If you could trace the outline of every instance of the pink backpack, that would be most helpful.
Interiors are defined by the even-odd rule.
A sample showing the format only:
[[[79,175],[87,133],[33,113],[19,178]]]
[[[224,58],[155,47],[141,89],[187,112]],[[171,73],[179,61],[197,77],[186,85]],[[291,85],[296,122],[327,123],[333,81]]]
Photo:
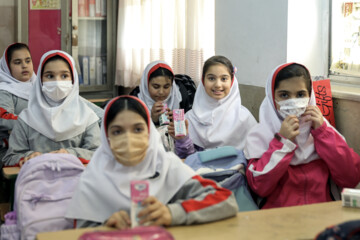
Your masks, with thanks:
[[[136,227],[132,229],[125,230],[109,231],[100,231],[84,233],[84,234],[80,236],[79,240],[120,240],[118,239],[125,240],[131,240],[135,239],[148,240],[172,240],[175,238],[167,231],[163,227],[155,226],[139,226],[141,227]]]
[[[84,166],[76,156],[69,154],[49,154],[43,154],[26,162],[17,176],[15,187],[15,194],[14,211],[7,215],[8,221],[1,226],[1,240],[35,239],[37,233],[42,232],[54,231],[73,228],[73,221],[64,218],[65,213],[80,176],[84,169]]]

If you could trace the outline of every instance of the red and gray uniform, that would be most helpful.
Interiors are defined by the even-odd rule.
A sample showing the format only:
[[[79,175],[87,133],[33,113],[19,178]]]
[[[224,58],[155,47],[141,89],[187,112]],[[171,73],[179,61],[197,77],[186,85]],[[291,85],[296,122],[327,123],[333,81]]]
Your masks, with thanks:
[[[360,156],[349,147],[341,136],[324,122],[323,125],[315,130],[311,130],[316,151],[320,158],[305,164],[297,165],[289,165],[294,155],[297,145],[288,139],[282,138],[279,140],[275,138],[270,142],[268,150],[264,153],[260,159],[250,159],[246,173],[247,178],[249,185],[254,192],[261,197],[266,198],[266,202],[263,208],[269,208],[298,205],[322,202],[331,201],[329,182],[330,177],[340,188],[348,187],[353,188],[360,182]]]
[[[97,122],[94,123],[88,126],[84,132],[72,138],[62,141],[56,142],[43,135],[28,125],[21,119],[19,118],[16,122],[9,139],[9,147],[6,154],[2,160],[4,165],[9,166],[18,164],[21,159],[35,152],[47,153],[53,151],[58,150],[62,148],[86,162],[90,160],[97,147],[100,145],[100,129]]]
[[[0,161],[5,154],[8,147],[9,136],[16,122],[21,111],[27,107],[28,100],[19,97],[9,92],[4,90],[0,90]]]
[[[231,191],[221,187],[213,181],[208,179],[204,179],[197,175],[188,180],[179,190],[166,205],[170,210],[172,217],[172,221],[171,225],[188,225],[198,223],[202,223],[214,221],[234,216],[237,214],[238,208],[234,195]],[[94,222],[81,220],[77,220],[76,224],[77,228],[92,227],[102,224]]]

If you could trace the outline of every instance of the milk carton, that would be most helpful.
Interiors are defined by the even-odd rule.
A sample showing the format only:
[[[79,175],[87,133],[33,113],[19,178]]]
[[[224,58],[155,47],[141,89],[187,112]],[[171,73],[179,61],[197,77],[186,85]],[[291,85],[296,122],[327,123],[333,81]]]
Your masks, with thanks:
[[[184,114],[184,109],[174,109],[173,112],[173,118],[174,124],[175,136],[186,136],[186,128]]]
[[[161,110],[165,111],[164,113],[160,115],[159,120],[159,124],[162,125],[168,125],[170,122],[166,114],[167,113],[167,109],[168,107],[166,103],[163,104],[163,109]]]
[[[131,214],[130,212],[131,217],[131,221],[132,227],[140,226],[139,225],[139,219],[137,216],[139,212],[143,209],[142,202],[144,200],[149,196],[149,182],[145,180],[140,180],[136,181],[131,181]]]
[[[342,201],[342,206],[349,207],[353,207],[360,208],[360,189],[344,188],[342,191],[341,195]]]

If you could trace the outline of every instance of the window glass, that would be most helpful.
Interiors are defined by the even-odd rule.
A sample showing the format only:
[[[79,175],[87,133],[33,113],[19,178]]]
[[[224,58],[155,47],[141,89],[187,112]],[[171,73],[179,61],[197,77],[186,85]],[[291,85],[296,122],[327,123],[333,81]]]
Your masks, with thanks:
[[[360,0],[356,1],[332,0],[331,15],[331,56],[330,75],[338,75],[360,77]]]

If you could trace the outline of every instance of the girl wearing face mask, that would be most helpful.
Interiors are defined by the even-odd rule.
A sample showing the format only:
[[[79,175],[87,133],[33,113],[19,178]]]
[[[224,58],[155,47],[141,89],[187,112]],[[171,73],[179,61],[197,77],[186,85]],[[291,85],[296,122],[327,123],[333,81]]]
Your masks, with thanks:
[[[261,105],[259,115],[260,123],[249,132],[244,152],[249,162],[246,174],[249,185],[256,194],[266,200],[262,208],[269,208],[289,206],[323,202],[339,199],[330,183],[334,183],[339,187],[355,187],[360,180],[360,158],[346,143],[344,139],[325,119],[316,104],[309,71],[302,65],[295,63],[289,63],[278,66],[269,77],[266,86],[266,96]]]
[[[33,89],[30,94],[28,108],[22,111],[14,127],[9,140],[9,147],[3,160],[5,165],[12,165],[19,164],[21,167],[26,161],[43,153],[69,153],[74,155],[86,163],[92,156],[95,150],[100,144],[100,131],[98,123],[99,119],[95,113],[79,95],[79,90],[78,75],[74,66],[74,61],[72,57],[64,52],[55,50],[45,53],[41,58],[37,77]]]
[[[77,220],[76,227],[83,227],[97,226],[104,223],[108,226],[123,229],[131,228],[130,213],[130,181],[135,180],[147,180],[149,184],[149,197],[142,202],[144,207],[138,214],[141,224],[166,225],[178,225],[208,222],[230,217],[236,215],[237,205],[233,195],[230,191],[220,187],[213,181],[203,179],[197,175],[172,152],[166,152],[161,142],[160,136],[151,119],[150,114],[145,104],[137,98],[132,96],[120,96],[110,101],[106,106],[104,119],[101,131],[101,145],[96,151],[91,161],[82,175],[67,212],[66,217]]]
[[[204,63],[203,69],[202,82],[198,87],[195,96],[193,108],[185,116],[188,127],[188,135],[184,137],[174,137],[174,124],[171,122],[169,126],[169,134],[176,139],[175,144],[176,153],[180,158],[184,158],[198,150],[214,148],[221,146],[232,146],[240,150],[243,150],[247,133],[256,123],[255,119],[249,111],[242,105],[237,80],[234,72],[234,68],[230,60],[223,56],[213,56]]]
[[[33,71],[33,66],[30,51],[27,45],[22,43],[15,43],[8,46],[0,60],[0,138],[0,168],[2,164],[1,159],[5,154],[8,147],[9,136],[20,113],[23,109],[27,107],[28,100],[31,88],[36,78],[36,76]]]

